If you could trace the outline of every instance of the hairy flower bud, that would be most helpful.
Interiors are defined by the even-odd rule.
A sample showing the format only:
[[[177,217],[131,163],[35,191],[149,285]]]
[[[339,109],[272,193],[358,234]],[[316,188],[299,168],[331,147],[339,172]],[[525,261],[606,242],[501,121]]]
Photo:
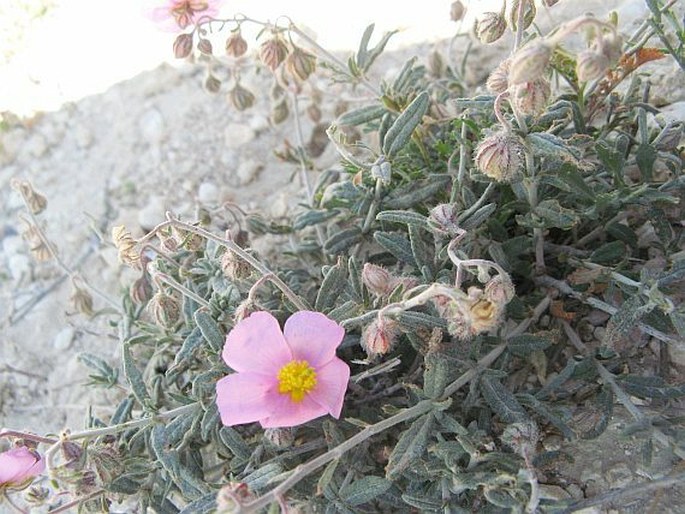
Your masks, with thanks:
[[[294,47],[292,51],[286,59],[285,64],[288,71],[297,79],[303,82],[316,70],[316,56],[309,52],[299,47]]]
[[[243,111],[253,106],[255,101],[255,95],[239,83],[237,83],[229,92],[228,97],[232,105],[239,111]]]
[[[191,53],[193,48],[193,38],[192,33],[182,33],[177,36],[173,44],[173,51],[175,58],[179,59],[183,59],[188,57]]]
[[[278,67],[286,58],[288,54],[288,47],[285,41],[279,35],[274,35],[273,37],[263,43],[260,47],[259,55],[260,59],[271,71],[275,71]]]
[[[179,301],[174,297],[160,291],[159,290],[152,298],[148,304],[147,308],[157,325],[163,328],[168,329],[173,327],[177,323],[180,318],[181,308]]]
[[[606,55],[597,52],[591,49],[589,49],[580,53],[577,58],[576,65],[576,72],[579,82],[585,82],[601,78],[609,68],[610,64],[609,60]]]
[[[457,22],[463,19],[466,12],[466,9],[463,3],[459,0],[455,0],[450,7],[450,17],[451,21]]]
[[[369,357],[387,354],[393,347],[396,341],[398,334],[398,326],[397,322],[389,319],[382,318],[375,320],[362,331],[360,344]]]
[[[248,44],[246,40],[242,37],[240,30],[234,32],[227,38],[225,46],[226,55],[237,58],[242,56],[246,53],[248,48]]]
[[[488,44],[495,42],[503,35],[506,29],[506,23],[504,18],[501,13],[495,12],[486,12],[476,21],[475,28],[475,32],[477,37],[481,43]]]
[[[504,59],[490,74],[486,82],[486,87],[492,94],[501,94],[509,88],[508,78],[510,67],[510,59]]]
[[[514,85],[533,81],[542,77],[549,64],[552,54],[553,47],[544,41],[536,40],[517,51],[511,59],[509,77],[509,83]]]
[[[119,261],[135,269],[140,269],[140,261],[141,255],[137,248],[137,243],[128,230],[123,226],[116,226],[112,228],[112,239],[115,246],[119,252]]]
[[[458,226],[457,217],[457,204],[449,204],[440,204],[430,210],[428,221],[428,225],[433,232],[440,235],[446,235],[450,237],[454,237],[464,231]]]
[[[392,290],[392,283],[394,282],[394,278],[388,271],[381,267],[368,262],[364,264],[361,276],[364,284],[371,293],[377,296],[387,296]]]
[[[513,31],[518,30],[518,19],[521,2],[525,2],[523,18],[523,30],[527,29],[533,21],[536,15],[536,8],[533,0],[513,0],[507,3],[509,7],[508,12],[508,22]]]
[[[475,157],[476,165],[481,172],[493,179],[500,182],[512,182],[521,178],[521,174],[525,163],[525,148],[521,140],[516,136],[502,130],[487,137],[480,143],[476,149]]]
[[[541,78],[530,82],[523,83],[513,86],[511,93],[513,103],[518,112],[529,115],[537,115],[543,112],[548,103],[551,92],[550,84],[546,79]]]

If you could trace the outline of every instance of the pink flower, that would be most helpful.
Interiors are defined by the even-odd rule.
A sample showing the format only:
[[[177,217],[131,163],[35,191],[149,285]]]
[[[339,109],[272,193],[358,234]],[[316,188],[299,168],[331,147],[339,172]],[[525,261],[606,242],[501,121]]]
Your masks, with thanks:
[[[221,6],[226,0],[148,0],[146,5],[143,9],[145,16],[158,25],[161,30],[172,32],[177,32],[195,24],[201,17],[216,17],[219,12]]]
[[[344,335],[344,328],[321,313],[308,311],[297,312],[288,319],[282,332],[276,319],[269,312],[259,311],[240,321],[227,336],[222,355],[223,359],[236,373],[226,376],[217,382],[217,405],[224,425],[229,426],[257,421],[265,428],[286,427],[298,425],[327,414],[339,419],[350,374],[349,366],[334,354]]]
[[[19,447],[0,453],[0,488],[7,486],[18,486],[31,479],[44,471],[45,467],[44,461],[38,453],[25,447]]]

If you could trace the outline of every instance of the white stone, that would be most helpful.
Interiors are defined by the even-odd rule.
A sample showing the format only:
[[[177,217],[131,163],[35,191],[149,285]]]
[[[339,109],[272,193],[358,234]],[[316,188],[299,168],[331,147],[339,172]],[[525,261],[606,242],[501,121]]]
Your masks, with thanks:
[[[216,204],[219,202],[219,198],[220,190],[214,183],[210,182],[202,182],[198,189],[198,199],[200,203],[207,204]]]
[[[255,180],[259,174],[263,167],[263,164],[255,160],[251,159],[248,159],[241,162],[237,169],[236,176],[238,180],[239,185],[243,186],[249,184]]]
[[[21,254],[14,254],[9,257],[7,265],[10,275],[16,282],[20,282],[24,277],[28,277],[31,272],[31,260],[28,256]]]
[[[74,337],[75,333],[73,327],[67,326],[58,333],[53,340],[53,346],[56,350],[61,351],[65,351],[70,347]]]
[[[139,211],[137,219],[140,227],[148,231],[158,224],[165,220],[165,210],[166,212],[164,197],[160,196],[152,196],[145,207]]]
[[[237,149],[252,141],[256,135],[253,129],[244,124],[232,123],[225,126],[224,133],[225,144],[228,148]]]
[[[165,122],[163,117],[159,110],[152,108],[144,113],[139,120],[138,125],[139,130],[142,136],[148,143],[153,144],[159,143],[164,138],[165,126]]]

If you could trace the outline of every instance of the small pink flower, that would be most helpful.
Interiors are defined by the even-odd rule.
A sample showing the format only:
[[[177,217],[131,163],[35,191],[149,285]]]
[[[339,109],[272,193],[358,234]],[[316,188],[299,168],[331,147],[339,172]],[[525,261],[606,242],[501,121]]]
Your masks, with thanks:
[[[216,382],[217,404],[224,425],[229,426],[257,421],[265,428],[286,427],[295,426],[327,414],[339,419],[350,374],[349,366],[334,354],[344,335],[344,328],[321,313],[308,311],[297,312],[288,319],[282,332],[276,319],[269,312],[259,311],[240,321],[227,336],[222,355],[223,359],[236,373],[227,376]]]
[[[19,486],[28,480],[38,475],[44,471],[45,467],[44,461],[38,453],[25,447],[19,447],[0,453],[0,488],[7,486]]]
[[[158,25],[161,30],[172,32],[177,32],[185,29],[194,24],[202,17],[217,17],[221,6],[226,0],[147,0],[146,4],[143,10],[146,17]]]

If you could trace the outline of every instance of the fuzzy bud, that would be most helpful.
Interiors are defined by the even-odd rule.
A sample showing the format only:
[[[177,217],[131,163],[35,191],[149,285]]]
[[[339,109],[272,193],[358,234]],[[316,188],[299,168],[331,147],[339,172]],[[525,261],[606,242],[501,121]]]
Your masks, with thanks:
[[[544,41],[538,40],[525,46],[516,52],[511,59],[509,77],[509,83],[513,85],[534,81],[542,77],[549,64],[552,54],[552,46]]]
[[[495,42],[503,35],[506,29],[506,23],[504,18],[501,13],[493,12],[486,12],[476,21],[475,28],[476,37],[478,38],[481,43],[488,44]]]
[[[609,68],[610,64],[609,60],[606,55],[597,52],[593,50],[589,49],[580,53],[577,58],[576,65],[576,72],[579,82],[585,82],[601,78]]]
[[[299,47],[294,47],[292,51],[286,59],[285,64],[288,71],[297,79],[303,82],[316,70],[316,56],[309,52]]]
[[[235,309],[233,319],[235,324],[250,316],[250,315],[258,310],[257,307],[252,299],[248,298],[239,304]]]
[[[451,4],[450,9],[450,17],[451,21],[457,22],[463,19],[466,12],[466,9],[464,5],[460,0],[456,0]]]
[[[228,96],[230,102],[237,110],[242,111],[246,110],[253,106],[255,101],[255,95],[239,83],[238,82],[229,93]]]
[[[386,319],[376,319],[362,331],[361,340],[360,344],[370,358],[374,356],[387,354],[393,348],[398,335],[397,322]]]
[[[150,301],[147,307],[155,322],[159,326],[166,329],[172,328],[177,323],[180,318],[181,306],[177,299],[160,291],[155,294]]]
[[[248,47],[248,43],[242,36],[240,31],[236,31],[229,36],[226,41],[225,47],[226,55],[237,58],[243,56],[247,51]]]
[[[394,278],[388,271],[381,267],[368,262],[364,264],[361,276],[364,284],[371,293],[377,296],[387,296],[392,290],[392,283],[394,282]]]
[[[511,95],[514,106],[518,112],[528,115],[539,115],[544,111],[547,105],[551,94],[551,90],[549,82],[545,78],[541,78],[534,81],[516,85],[512,87]]]
[[[141,255],[137,248],[137,243],[128,230],[123,226],[116,226],[112,228],[112,239],[115,246],[119,252],[119,261],[135,269],[140,269],[140,261]]]
[[[260,59],[273,73],[288,56],[288,47],[285,41],[277,35],[276,35],[263,43],[260,47],[259,55]]]
[[[510,67],[510,60],[505,58],[490,74],[486,82],[486,87],[492,94],[501,94],[509,88],[508,78]]]
[[[513,182],[520,179],[524,167],[525,155],[525,148],[521,140],[516,136],[507,132],[501,131],[487,137],[476,147],[475,159],[478,169],[487,176],[499,182]]]
[[[210,40],[203,38],[199,40],[198,45],[198,50],[203,54],[208,55],[212,55],[213,53],[213,47],[210,41]]]
[[[509,3],[508,18],[509,24],[513,31],[516,31],[518,27],[518,18],[521,2],[525,2],[523,18],[523,30],[527,29],[533,21],[536,15],[536,8],[533,0],[513,0]]]
[[[455,237],[464,231],[458,226],[457,217],[457,204],[439,204],[430,211],[428,220],[428,224],[430,228],[435,234],[446,235],[450,237]]]
[[[183,59],[188,57],[191,53],[193,48],[193,38],[192,34],[183,33],[178,35],[175,40],[173,44],[173,51],[175,58],[179,59]]]
[[[35,215],[39,214],[47,207],[47,200],[45,196],[35,191],[32,185],[29,181],[23,181],[15,179],[12,179],[10,183],[12,188],[19,192],[23,199],[25,204],[30,212]]]

